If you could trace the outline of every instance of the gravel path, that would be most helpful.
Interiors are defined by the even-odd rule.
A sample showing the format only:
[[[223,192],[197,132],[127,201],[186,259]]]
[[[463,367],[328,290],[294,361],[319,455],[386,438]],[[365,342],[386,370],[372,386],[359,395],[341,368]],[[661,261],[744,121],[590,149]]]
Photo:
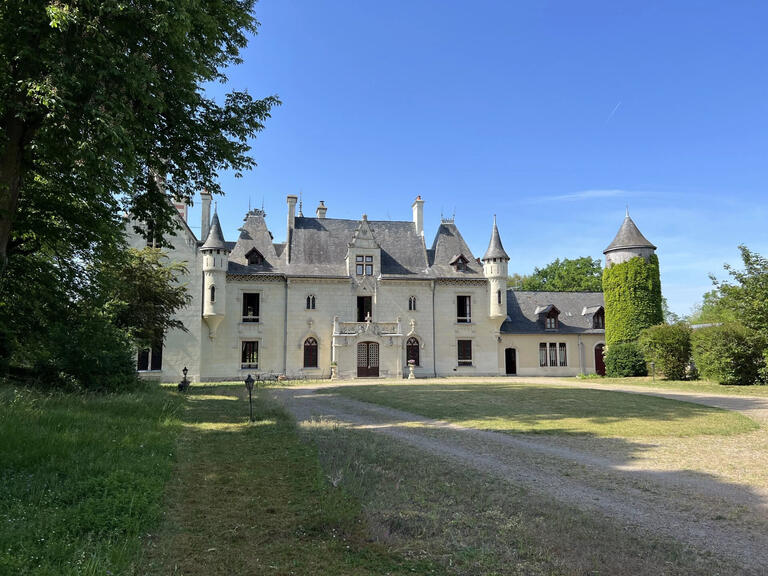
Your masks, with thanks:
[[[292,412],[298,422],[327,418],[349,427],[370,430],[434,455],[451,459],[473,469],[498,476],[510,482],[548,495],[560,501],[616,519],[626,526],[665,535],[736,561],[749,574],[768,574],[768,492],[763,485],[729,481],[711,473],[654,464],[654,450],[662,454],[667,447],[621,439],[601,439],[592,444],[581,444],[562,437],[513,435],[467,428],[378,405],[357,401],[335,394],[317,394],[326,384],[272,390],[274,396]],[[620,387],[552,379],[552,383],[656,395],[740,411],[764,425],[768,423],[768,399],[710,395]],[[755,441],[766,443],[768,439],[765,428],[761,428]],[[700,445],[711,439],[698,437],[695,441]],[[366,385],[357,381],[340,385]]]

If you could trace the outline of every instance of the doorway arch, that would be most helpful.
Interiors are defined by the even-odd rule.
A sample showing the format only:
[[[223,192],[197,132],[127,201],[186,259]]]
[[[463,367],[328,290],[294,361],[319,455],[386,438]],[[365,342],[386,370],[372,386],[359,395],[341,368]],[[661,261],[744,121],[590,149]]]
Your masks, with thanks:
[[[379,344],[375,342],[360,342],[357,346],[357,377],[379,377]]]
[[[505,374],[510,375],[517,375],[517,354],[515,348],[505,348]]]

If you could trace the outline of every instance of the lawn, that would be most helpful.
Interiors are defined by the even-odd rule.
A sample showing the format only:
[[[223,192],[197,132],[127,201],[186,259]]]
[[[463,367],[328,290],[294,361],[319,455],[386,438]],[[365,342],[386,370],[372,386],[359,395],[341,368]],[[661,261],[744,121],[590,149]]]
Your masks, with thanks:
[[[177,416],[181,400],[156,388],[134,393],[99,395],[50,394],[0,385],[0,574],[79,575],[122,574],[131,569],[142,549],[142,535],[159,520],[164,488],[173,468],[176,438],[181,426]]]
[[[747,396],[768,397],[768,386],[757,385],[745,386],[727,386],[704,380],[688,381],[668,381],[658,378],[646,377],[637,377],[633,378],[589,378],[582,381],[609,385],[632,386],[647,388],[656,388],[671,392],[679,391],[706,394],[715,394],[741,396]]]
[[[439,382],[413,384],[411,383],[322,388],[321,393],[335,393],[359,400],[383,405],[468,427],[511,433],[592,435],[602,437],[626,437],[721,435],[737,434],[759,429],[754,421],[738,413],[700,405],[644,395],[581,388],[521,383],[463,382],[449,383]]]

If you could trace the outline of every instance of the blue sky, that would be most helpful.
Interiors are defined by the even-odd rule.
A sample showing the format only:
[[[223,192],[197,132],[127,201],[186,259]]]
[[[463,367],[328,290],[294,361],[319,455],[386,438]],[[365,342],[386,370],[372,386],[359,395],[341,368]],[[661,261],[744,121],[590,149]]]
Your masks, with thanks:
[[[313,215],[319,199],[326,202],[329,217],[408,220],[415,195],[425,198],[425,230],[430,244],[442,215],[453,216],[476,257],[485,252],[495,213],[512,272],[529,273],[557,258],[600,257],[620,226],[626,206],[643,234],[659,247],[663,290],[672,310],[684,315],[710,287],[709,272],[723,277],[722,263],[738,263],[738,244],[768,255],[768,36],[764,33],[768,4],[760,2],[425,1],[260,0],[255,9],[262,28],[243,54],[245,63],[229,71],[229,85],[209,87],[215,95],[226,89],[246,89],[255,96],[277,94],[283,102],[252,146],[259,166],[241,179],[222,174],[226,197],[217,199],[226,239],[235,240],[248,204],[265,207],[276,242],[285,239],[285,195],[302,193],[305,216]],[[191,225],[199,227],[199,206],[190,211]]]

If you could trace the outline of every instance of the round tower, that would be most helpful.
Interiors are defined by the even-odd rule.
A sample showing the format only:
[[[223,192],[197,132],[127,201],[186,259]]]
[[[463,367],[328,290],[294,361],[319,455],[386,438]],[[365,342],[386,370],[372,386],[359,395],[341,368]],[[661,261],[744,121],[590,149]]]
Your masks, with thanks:
[[[506,287],[508,276],[508,263],[510,259],[503,247],[497,227],[495,214],[492,234],[488,249],[482,259],[484,275],[490,281],[489,308],[489,317],[494,318],[507,318],[507,306]]]
[[[203,261],[203,317],[209,328],[209,335],[211,339],[216,338],[216,330],[226,314],[226,275],[228,267],[228,259],[229,253],[222,232],[218,216],[215,210],[214,212],[209,233],[203,245],[200,249]]]
[[[606,262],[602,281],[605,306],[606,343],[610,346],[615,343],[635,341],[643,329],[663,322],[661,283],[658,258],[655,253],[656,247],[645,238],[630,217],[627,209],[626,217],[614,239],[604,252]]]

